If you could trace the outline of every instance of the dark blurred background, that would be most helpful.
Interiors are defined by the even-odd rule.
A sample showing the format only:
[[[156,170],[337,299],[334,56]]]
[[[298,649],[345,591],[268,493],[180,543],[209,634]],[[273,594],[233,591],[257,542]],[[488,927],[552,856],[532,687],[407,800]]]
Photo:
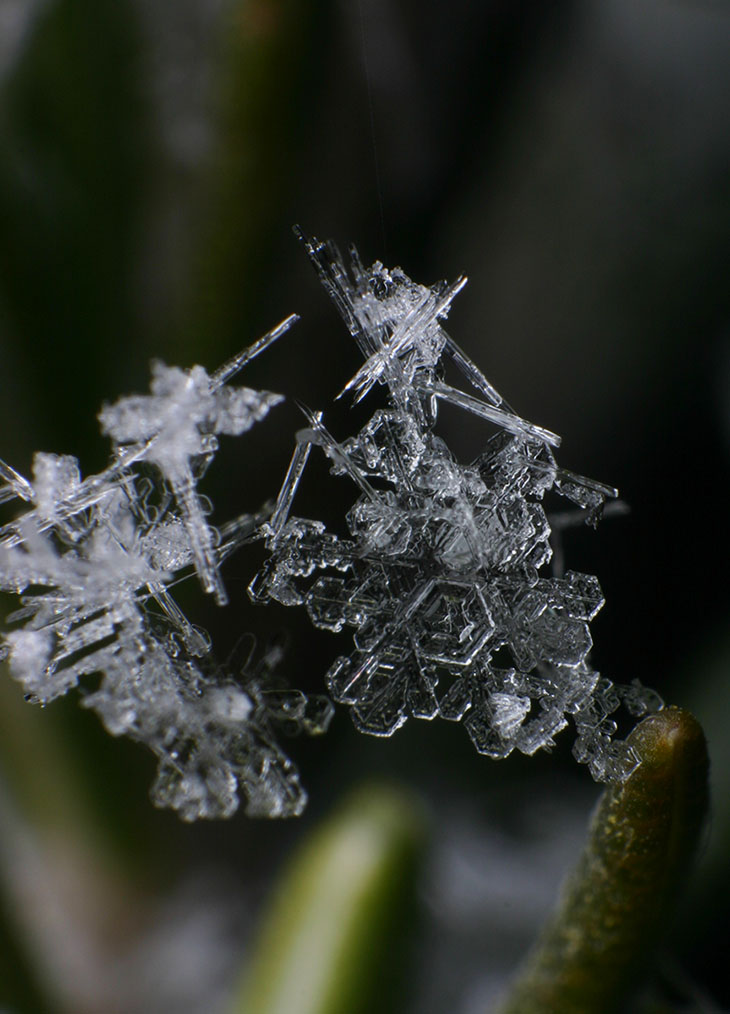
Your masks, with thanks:
[[[86,473],[104,467],[107,451],[94,417],[104,400],[147,388],[149,359],[214,368],[294,310],[304,319],[246,372],[243,383],[286,393],[290,400],[244,438],[225,445],[204,483],[220,520],[257,507],[278,489],[301,418],[291,398],[324,410],[336,436],[354,431],[345,406],[330,403],[358,365],[355,351],[290,230],[293,222],[429,283],[466,272],[471,281],[452,309],[448,329],[520,413],[563,435],[560,464],[617,486],[631,513],[566,537],[566,564],[599,575],[608,603],[593,625],[595,666],[619,683],[638,677],[670,701],[694,709],[709,732],[715,794],[712,827],[667,961],[686,994],[730,1005],[730,988],[716,941],[730,928],[725,857],[730,840],[728,512],[730,431],[730,9],[721,0],[559,0],[555,2],[395,0],[0,0],[0,455],[26,475],[35,449],[76,454]],[[150,807],[146,794],[154,763],[134,744],[112,740],[71,700],[37,713],[4,678],[0,719],[0,825],[4,934],[62,1011],[222,1012],[276,872],[306,830],[361,778],[386,774],[419,795],[431,816],[433,844],[423,877],[417,942],[406,992],[412,1014],[482,1012],[529,941],[576,849],[597,789],[570,761],[570,734],[553,755],[495,763],[475,756],[461,728],[413,723],[389,742],[365,740],[341,713],[324,740],[291,744],[312,799],[301,821],[266,824],[238,816],[227,824],[188,827]],[[189,616],[210,629],[221,656],[249,629],[264,641],[284,628],[291,638],[284,674],[311,690],[344,645],[291,610],[253,608],[244,591],[262,556],[255,546],[230,560],[225,575],[233,604],[219,613],[194,587],[182,594]],[[328,519],[347,506],[350,489],[321,470],[322,482],[304,486],[298,512]],[[448,414],[444,435],[468,457],[478,452],[479,435]]]

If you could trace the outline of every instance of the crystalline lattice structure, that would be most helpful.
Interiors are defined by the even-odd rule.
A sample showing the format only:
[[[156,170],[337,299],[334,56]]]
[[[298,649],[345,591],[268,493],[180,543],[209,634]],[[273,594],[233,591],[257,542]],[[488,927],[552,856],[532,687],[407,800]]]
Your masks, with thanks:
[[[638,762],[625,743],[613,739],[617,723],[610,717],[622,700],[635,715],[661,706],[657,696],[639,686],[617,687],[589,667],[590,623],[604,601],[596,578],[571,572],[558,577],[544,570],[551,557],[549,521],[542,502],[548,490],[568,498],[594,525],[613,489],[559,468],[553,454],[560,438],[518,416],[444,330],[441,322],[466,279],[425,287],[378,262],[365,269],[353,248],[349,272],[335,245],[299,236],[365,360],[345,389],[359,401],[377,386],[385,389],[385,404],[354,437],[338,442],[323,425],[321,413],[308,414],[272,516],[263,528],[270,557],[249,588],[253,600],[305,606],[314,625],[331,631],[353,628],[353,651],[335,660],[326,678],[334,700],[349,705],[357,728],[374,735],[389,736],[410,717],[461,720],[479,752],[498,759],[516,749],[527,754],[549,747],[571,717],[577,732],[574,753],[600,781],[623,780]],[[334,534],[321,522],[291,515],[293,500],[313,446],[325,451],[334,475],[349,478],[358,492],[346,518],[349,538]],[[448,402],[496,429],[478,458],[468,465],[459,462],[436,432],[439,402]],[[444,367],[450,363],[459,370],[472,390],[463,391],[444,382]]]
[[[26,513],[0,529],[0,590],[20,594],[22,606],[9,620],[16,625],[3,636],[0,648],[30,699],[45,704],[80,685],[84,705],[95,710],[111,734],[125,734],[148,745],[160,760],[152,795],[157,805],[174,807],[184,819],[230,816],[244,795],[249,815],[286,816],[300,813],[307,801],[295,768],[276,742],[276,725],[316,732],[326,727],[332,706],[326,699],[275,689],[272,652],[232,673],[215,662],[206,633],[189,622],[173,598],[171,585],[196,571],[204,588],[225,602],[220,561],[252,535],[261,519],[247,514],[216,531],[209,523],[196,487],[217,450],[217,434],[240,434],[262,418],[281,396],[226,386],[228,379],[291,326],[290,318],[211,376],[200,365],[185,371],[155,363],[151,395],[124,398],[100,412],[102,428],[114,441],[113,463],[102,473],[82,480],[76,458],[37,453],[30,481],[0,462],[0,502],[18,499],[27,503]]]

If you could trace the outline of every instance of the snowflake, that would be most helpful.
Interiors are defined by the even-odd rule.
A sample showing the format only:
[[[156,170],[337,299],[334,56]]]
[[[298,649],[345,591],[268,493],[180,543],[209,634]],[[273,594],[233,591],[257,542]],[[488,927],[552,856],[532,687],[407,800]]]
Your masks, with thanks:
[[[294,766],[276,743],[276,726],[317,733],[326,727],[332,710],[329,700],[277,687],[273,672],[276,652],[232,671],[215,662],[207,633],[190,623],[173,598],[171,586],[195,569],[205,590],[222,604],[227,600],[220,574],[220,561],[255,534],[262,517],[246,514],[217,530],[208,521],[196,487],[217,450],[217,434],[242,434],[281,400],[280,395],[224,386],[233,375],[289,328],[292,316],[212,376],[198,365],[187,371],[154,363],[151,395],[124,398],[100,412],[101,427],[114,441],[112,464],[103,472],[83,480],[75,457],[36,453],[31,481],[0,462],[0,502],[19,498],[30,506],[18,519],[0,528],[0,589],[20,594],[22,606],[8,619],[18,625],[4,635],[1,649],[30,700],[46,704],[79,685],[85,706],[95,710],[111,735],[127,735],[147,745],[160,760],[152,797],[156,805],[174,807],[184,819],[231,816],[244,794],[248,814],[274,816],[299,814],[307,801]]]
[[[592,525],[616,490],[558,467],[553,452],[560,438],[518,416],[440,324],[467,279],[426,287],[415,283],[400,269],[388,270],[378,261],[366,270],[353,248],[350,274],[336,247],[298,234],[365,360],[345,389],[361,401],[376,385],[385,389],[386,402],[356,435],[339,443],[324,426],[321,413],[307,413],[309,426],[302,430],[272,516],[262,527],[270,557],[249,588],[253,600],[304,606],[315,626],[336,632],[353,627],[353,650],[335,660],[326,677],[333,699],[350,706],[356,726],[364,732],[388,737],[410,717],[461,721],[479,752],[495,758],[550,747],[571,716],[578,732],[573,754],[601,781],[624,780],[638,762],[627,744],[613,739],[617,723],[610,717],[622,700],[635,715],[662,706],[656,695],[637,684],[618,688],[589,667],[590,622],[604,602],[597,579],[579,573],[541,574],[551,558],[551,526],[542,501],[549,490],[572,501]],[[291,516],[293,500],[314,446],[328,456],[332,474],[350,479],[358,493],[346,517],[349,538],[333,534],[322,522]],[[440,402],[449,403],[496,428],[476,461],[460,463],[435,430]],[[443,380],[447,362],[458,368],[473,390],[464,392]]]

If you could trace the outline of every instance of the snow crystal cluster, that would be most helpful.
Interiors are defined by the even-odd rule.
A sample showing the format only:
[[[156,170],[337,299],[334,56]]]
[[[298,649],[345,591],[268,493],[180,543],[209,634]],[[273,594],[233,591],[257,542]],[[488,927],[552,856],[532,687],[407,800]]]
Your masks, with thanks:
[[[100,412],[101,429],[113,439],[112,463],[103,473],[82,479],[75,457],[36,453],[31,481],[0,461],[0,502],[18,499],[29,507],[18,519],[0,528],[0,589],[20,594],[22,607],[7,619],[16,626],[4,635],[2,645],[12,674],[23,684],[28,699],[45,704],[79,685],[84,705],[95,710],[111,735],[127,735],[148,745],[160,760],[151,795],[156,805],[174,807],[185,820],[232,815],[244,795],[248,814],[274,816],[299,814],[307,801],[294,766],[277,744],[276,725],[316,732],[325,729],[332,710],[330,700],[276,687],[274,671],[277,650],[268,651],[256,664],[250,657],[238,671],[227,671],[215,661],[207,633],[190,623],[173,598],[171,587],[194,569],[203,585],[222,604],[226,599],[219,566],[225,557],[254,534],[261,519],[246,514],[217,530],[206,519],[210,508],[196,487],[215,454],[218,434],[240,435],[268,413],[281,396],[225,385],[237,371],[290,327],[292,316],[213,375],[198,365],[187,371],[154,363],[151,395],[123,398]]]
[[[0,589],[22,598],[0,646],[29,700],[46,704],[75,687],[113,735],[125,734],[149,746],[160,762],[151,798],[188,819],[230,816],[244,796],[248,814],[282,816],[300,813],[307,800],[294,766],[277,743],[278,731],[324,732],[332,713],[331,700],[276,684],[277,648],[235,667],[217,662],[207,634],[188,620],[172,596],[175,583],[194,573],[219,604],[227,602],[220,563],[242,544],[263,539],[269,556],[248,589],[253,601],[305,606],[314,626],[335,632],[352,628],[352,649],[335,660],[325,678],[333,700],[348,705],[359,730],[387,737],[411,717],[462,722],[478,751],[496,759],[549,747],[571,718],[576,730],[575,755],[601,781],[623,781],[638,759],[616,735],[614,713],[621,703],[635,716],[662,706],[657,696],[639,685],[615,686],[589,666],[590,622],[604,601],[595,577],[545,568],[552,558],[551,525],[543,503],[548,491],[568,499],[582,519],[594,525],[615,490],[557,467],[558,436],[519,417],[441,326],[465,278],[427,288],[377,262],[365,269],[353,248],[349,271],[334,245],[309,239],[298,234],[365,361],[345,389],[359,401],[380,387],[380,405],[358,434],[338,442],[325,426],[321,412],[308,412],[274,508],[215,527],[208,521],[212,506],[197,488],[216,452],[220,435],[240,435],[264,417],[281,396],[227,385],[234,375],[289,328],[293,315],[212,375],[198,365],[187,371],[155,363],[150,395],[124,397],[98,415],[114,449],[107,470],[83,480],[75,457],[38,453],[30,480],[0,461],[0,502],[21,501],[25,512],[0,528]],[[333,476],[349,479],[355,491],[344,536],[291,510],[313,448],[325,453]],[[484,449],[474,462],[460,463],[435,430],[442,402],[468,413],[485,432]],[[463,375],[467,391],[446,382],[446,367]]]
[[[374,735],[389,736],[410,717],[461,721],[479,752],[500,759],[516,749],[528,755],[550,746],[571,717],[577,733],[573,754],[601,781],[623,781],[639,762],[629,746],[613,737],[618,726],[611,716],[622,702],[636,716],[662,706],[657,696],[639,685],[615,686],[590,668],[587,659],[592,643],[588,624],[604,603],[596,578],[573,572],[545,575],[542,568],[551,560],[550,523],[542,502],[548,490],[568,499],[592,525],[615,490],[557,467],[553,451],[560,443],[558,436],[519,417],[440,325],[466,278],[426,288],[378,262],[366,269],[353,248],[349,273],[335,245],[299,236],[365,361],[344,389],[360,401],[377,385],[385,389],[385,403],[356,435],[339,443],[324,426],[321,413],[308,413],[309,426],[302,430],[272,516],[262,527],[270,557],[249,588],[253,600],[305,606],[314,625],[332,631],[353,628],[353,650],[335,660],[326,677],[332,698],[350,707],[357,728]],[[357,493],[346,518],[349,538],[330,532],[323,522],[291,515],[293,499],[314,446],[328,457],[332,474],[350,479]],[[456,406],[493,430],[477,460],[460,464],[435,430],[441,401]],[[450,363],[465,377],[470,391],[446,383],[443,368]]]

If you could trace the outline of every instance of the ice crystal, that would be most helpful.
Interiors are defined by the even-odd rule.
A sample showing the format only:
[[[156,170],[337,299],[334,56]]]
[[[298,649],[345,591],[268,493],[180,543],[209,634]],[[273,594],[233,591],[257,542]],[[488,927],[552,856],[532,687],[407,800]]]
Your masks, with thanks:
[[[615,740],[614,714],[622,699],[634,715],[662,706],[656,695],[638,685],[618,687],[589,667],[590,622],[604,602],[597,579],[587,574],[543,572],[551,557],[550,524],[542,500],[549,490],[571,501],[592,525],[616,490],[558,467],[553,452],[560,442],[556,435],[519,417],[440,324],[466,279],[426,287],[378,262],[365,269],[353,247],[349,272],[335,245],[298,234],[365,361],[344,389],[360,401],[377,385],[385,389],[385,403],[356,435],[340,442],[324,427],[321,413],[308,413],[272,516],[263,528],[270,557],[249,588],[253,600],[305,606],[314,625],[334,632],[353,627],[353,649],[333,662],[326,678],[334,700],[349,705],[359,730],[388,737],[410,717],[461,721],[479,752],[500,759],[515,749],[527,754],[549,747],[571,717],[577,733],[573,754],[601,781],[623,780],[638,762],[624,742]],[[349,538],[333,533],[320,521],[292,516],[291,509],[311,451],[316,446],[329,458],[331,473],[353,481],[357,495],[346,517]],[[441,401],[455,406],[496,430],[473,463],[461,464],[435,430]],[[444,368],[449,362],[461,372],[472,391],[461,390],[445,382]]]
[[[265,416],[281,396],[227,385],[237,372],[289,328],[292,316],[211,375],[200,365],[187,371],[155,362],[150,394],[123,398],[101,410],[99,423],[114,445],[108,468],[84,479],[75,457],[36,453],[30,479],[0,461],[0,503],[21,501],[26,510],[0,529],[0,590],[21,596],[0,643],[0,652],[32,701],[47,704],[75,687],[113,735],[125,734],[149,746],[160,762],[151,797],[186,818],[230,816],[244,796],[248,814],[282,816],[301,813],[306,799],[295,768],[278,744],[278,732],[324,731],[333,708],[325,695],[308,696],[276,682],[277,647],[235,665],[216,662],[207,633],[189,622],[172,595],[175,583],[194,574],[221,606],[227,601],[219,566],[230,553],[250,540],[264,538],[269,556],[248,590],[254,600],[304,606],[315,626],[334,632],[352,628],[352,649],[335,660],[327,674],[328,689],[364,732],[387,737],[410,717],[461,722],[479,751],[494,758],[550,747],[571,718],[576,728],[575,755],[599,781],[623,780],[638,760],[616,734],[615,713],[621,703],[635,716],[662,706],[660,699],[637,683],[618,687],[590,667],[590,623],[604,601],[596,578],[556,567],[550,537],[580,520],[595,525],[616,490],[558,467],[553,452],[561,443],[555,434],[518,416],[442,327],[453,299],[467,280],[423,286],[378,262],[365,269],[353,248],[349,272],[335,246],[299,236],[365,361],[343,390],[359,401],[380,387],[385,397],[359,433],[339,442],[325,426],[321,412],[308,411],[274,508],[213,527],[210,502],[197,491],[223,435],[240,435]],[[346,516],[347,536],[331,531],[322,521],[294,516],[291,509],[314,447],[328,457],[332,474],[354,483],[355,498]],[[466,413],[486,432],[483,452],[471,463],[461,463],[435,429],[443,401]],[[571,508],[548,516],[543,503],[547,492],[568,499]],[[447,383],[447,367],[463,374],[468,390]]]
[[[103,472],[83,480],[75,457],[36,453],[31,480],[0,462],[0,502],[19,499],[29,506],[23,515],[0,529],[0,590],[20,594],[22,606],[8,620],[17,625],[4,634],[1,650],[30,700],[46,704],[79,685],[85,706],[95,710],[110,733],[127,735],[146,744],[160,759],[152,796],[156,804],[175,808],[184,819],[230,816],[244,795],[248,814],[282,816],[300,813],[306,801],[295,767],[276,743],[276,726],[315,732],[327,726],[332,704],[324,697],[307,698],[298,691],[277,688],[273,674],[276,651],[233,671],[215,662],[207,633],[189,622],[171,594],[172,585],[195,569],[204,588],[223,604],[226,598],[219,567],[226,556],[253,535],[262,518],[246,514],[217,530],[207,521],[208,508],[196,488],[216,452],[218,434],[239,435],[264,416],[281,396],[225,386],[232,376],[287,329],[295,318],[291,317],[211,376],[200,365],[186,371],[154,363],[151,395],[123,398],[100,412],[101,427],[114,441],[112,464]]]

